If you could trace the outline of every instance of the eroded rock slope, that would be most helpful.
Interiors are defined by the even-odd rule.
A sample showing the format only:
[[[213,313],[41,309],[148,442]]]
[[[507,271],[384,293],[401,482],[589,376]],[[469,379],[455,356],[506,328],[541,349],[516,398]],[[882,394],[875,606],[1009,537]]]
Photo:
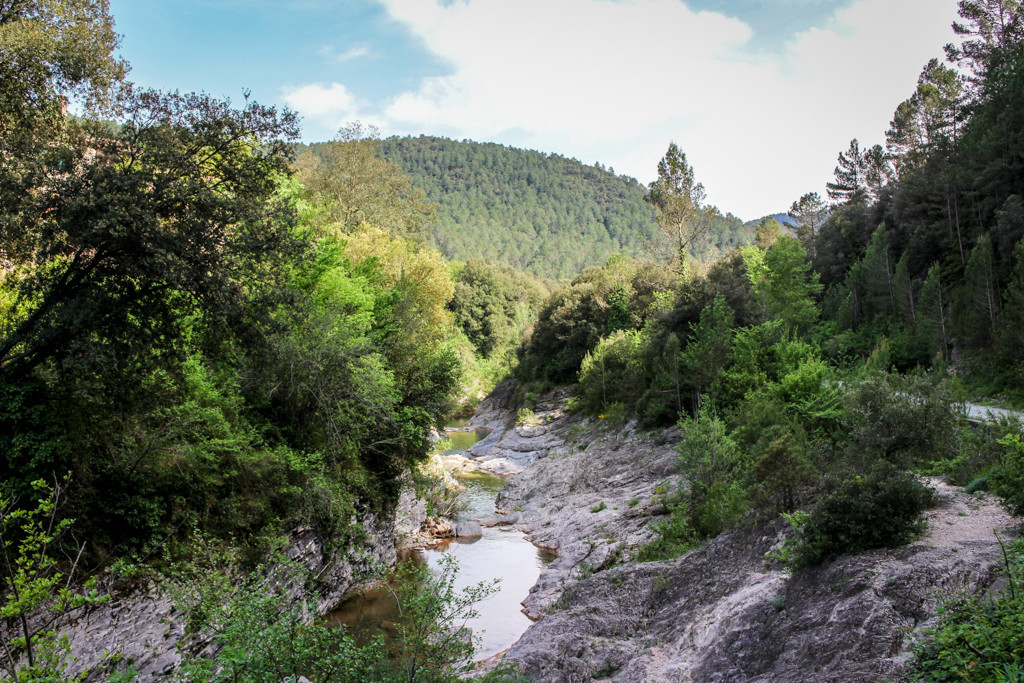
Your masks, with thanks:
[[[654,537],[649,525],[665,512],[659,499],[676,484],[674,445],[679,432],[643,433],[630,424],[619,430],[564,413],[565,392],[545,396],[535,405],[533,425],[515,425],[513,391],[505,386],[484,404],[475,424],[492,428],[491,438],[474,448],[479,465],[518,471],[499,496],[499,523],[512,523],[527,532],[535,543],[558,550],[560,557],[545,570],[523,605],[536,622],[506,656],[540,681],[861,681],[900,680],[906,670],[912,643],[933,624],[940,599],[956,591],[982,592],[991,586],[1003,561],[994,531],[1008,532],[1017,524],[992,499],[971,495],[933,479],[941,503],[927,514],[928,531],[910,546],[843,557],[825,566],[791,573],[765,557],[783,538],[782,525],[736,529],[671,562],[626,563],[634,549]]]

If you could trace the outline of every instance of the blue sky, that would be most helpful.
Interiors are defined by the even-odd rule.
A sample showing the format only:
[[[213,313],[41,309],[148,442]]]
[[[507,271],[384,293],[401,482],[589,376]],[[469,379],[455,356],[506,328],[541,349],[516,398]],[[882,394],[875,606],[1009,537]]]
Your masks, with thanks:
[[[746,219],[781,210],[806,191],[822,191],[839,154],[853,136],[868,144],[881,141],[895,107],[912,92],[921,67],[951,39],[956,0],[174,0],[110,0],[122,39],[122,54],[133,65],[132,79],[140,85],[164,89],[201,90],[240,102],[245,88],[260,102],[286,105],[302,113],[305,140],[328,140],[341,125],[357,120],[378,126],[384,135],[421,133],[496,142],[600,162],[647,183],[671,139],[682,146],[713,203]]]

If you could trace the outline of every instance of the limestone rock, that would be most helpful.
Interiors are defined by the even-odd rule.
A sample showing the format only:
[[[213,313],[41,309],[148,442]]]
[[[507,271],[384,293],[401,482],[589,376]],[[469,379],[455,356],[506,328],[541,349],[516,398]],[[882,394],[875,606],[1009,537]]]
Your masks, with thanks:
[[[454,528],[454,533],[455,537],[460,538],[480,537],[483,533],[481,525],[477,522],[474,521],[458,522]]]
[[[991,501],[981,503],[956,489],[939,486],[942,505],[930,515],[930,532],[909,546],[842,557],[827,565],[791,573],[766,564],[765,553],[776,541],[776,529],[736,529],[673,561],[616,566],[573,583],[507,654],[538,680],[565,682],[607,677],[622,683],[652,681],[771,682],[900,680],[905,674],[912,641],[936,623],[936,608],[943,595],[962,590],[979,593],[990,587],[1002,559],[991,528],[1011,525],[1013,521]],[[962,516],[965,506],[978,514]]]
[[[428,518],[420,527],[420,532],[434,539],[440,539],[451,538],[455,535],[452,524],[449,520],[442,518]]]

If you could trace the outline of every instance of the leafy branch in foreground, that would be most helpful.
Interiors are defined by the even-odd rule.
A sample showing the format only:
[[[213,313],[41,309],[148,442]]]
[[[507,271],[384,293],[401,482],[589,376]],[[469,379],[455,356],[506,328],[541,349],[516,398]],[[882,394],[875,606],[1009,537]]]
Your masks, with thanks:
[[[452,555],[444,554],[440,559],[437,573],[432,573],[429,567],[409,562],[399,564],[391,572],[386,586],[395,599],[398,610],[398,645],[397,658],[405,683],[446,680],[470,669],[477,637],[466,628],[467,621],[478,616],[475,605],[498,591],[499,579],[483,582],[457,590],[455,586],[458,570],[458,562]]]
[[[361,645],[345,630],[319,618],[315,606],[306,600],[294,600],[286,587],[302,582],[300,575],[272,572],[262,566],[237,582],[231,578],[230,561],[215,563],[200,578],[176,577],[173,590],[176,605],[185,611],[189,631],[197,636],[199,644],[213,643],[215,656],[188,656],[175,680],[189,683],[275,683],[304,676],[317,683],[354,683],[365,681],[419,683],[455,682],[459,674],[471,669],[475,638],[467,631],[466,621],[478,615],[473,605],[495,593],[497,581],[456,589],[457,560],[444,554],[436,571],[409,561],[379,575],[395,601],[398,614],[393,640],[380,635]]]
[[[305,600],[295,601],[279,586],[270,586],[258,570],[236,585],[215,580],[209,590],[188,603],[189,617],[213,630],[211,638],[218,649],[217,655],[211,658],[189,657],[176,676],[176,680],[192,683],[274,683],[306,676],[318,683],[354,683],[370,680],[388,680],[383,646],[379,637],[366,645],[358,646],[345,631],[315,620],[315,607]]]
[[[81,607],[106,601],[98,592],[94,578],[75,589],[73,582],[83,547],[79,548],[65,574],[54,555],[61,537],[74,522],[70,519],[59,519],[57,513],[67,482],[56,482],[52,488],[43,479],[32,482],[32,487],[40,498],[34,509],[18,507],[17,501],[0,496],[0,620],[3,633],[0,669],[13,682],[81,680],[85,672],[72,679],[64,672],[70,645],[55,627],[57,619]]]
[[[1024,593],[1021,582],[1024,577],[1024,544],[1019,540],[1007,545],[999,539],[1004,552],[1006,587],[1001,592],[984,596],[963,595],[951,597],[940,609],[940,624],[930,634],[931,638],[915,650],[915,680],[937,682],[970,680],[979,682],[1018,683],[1024,680],[1024,658],[1021,654],[1020,643],[1024,641]]]

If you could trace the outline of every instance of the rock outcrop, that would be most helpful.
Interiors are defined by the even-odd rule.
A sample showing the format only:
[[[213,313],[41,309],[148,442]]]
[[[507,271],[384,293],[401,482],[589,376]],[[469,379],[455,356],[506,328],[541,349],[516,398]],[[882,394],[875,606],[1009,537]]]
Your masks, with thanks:
[[[179,666],[183,653],[199,653],[207,650],[209,642],[186,636],[184,615],[175,609],[173,600],[158,586],[117,586],[108,582],[106,588],[111,600],[86,611],[73,613],[61,630],[68,638],[74,658],[69,675],[92,669],[87,681],[104,681],[108,670],[122,670],[130,664],[137,669],[139,683],[163,680]],[[365,515],[361,521],[366,534],[361,544],[344,552],[326,546],[317,532],[305,526],[291,532],[285,554],[289,559],[306,570],[307,580],[287,586],[290,593],[295,600],[303,596],[310,596],[321,614],[340,602],[344,595],[358,586],[378,567],[392,565],[396,558],[393,520],[379,520],[371,515]],[[272,568],[267,574],[272,577],[280,575]]]
[[[1014,522],[990,500],[976,498],[939,484],[942,503],[930,516],[928,533],[907,547],[844,556],[825,566],[790,573],[767,563],[764,554],[778,541],[774,533],[736,529],[673,561],[617,566],[571,585],[549,614],[532,627],[506,655],[540,680],[564,682],[606,679],[627,683],[650,681],[845,681],[901,680],[910,657],[910,646],[936,619],[936,609],[943,596],[958,591],[982,592],[991,585],[1003,560],[991,529],[1008,527]]]
[[[650,681],[856,681],[899,680],[905,674],[912,642],[936,621],[937,606],[944,596],[957,591],[983,592],[991,586],[1003,561],[993,530],[1011,528],[1015,522],[993,501],[932,480],[941,504],[927,513],[928,532],[908,546],[841,557],[828,565],[792,573],[764,558],[785,537],[782,525],[735,529],[672,562],[629,563],[634,550],[655,537],[651,527],[666,511],[661,498],[679,484],[674,451],[680,432],[644,433],[631,423],[619,428],[564,413],[565,393],[542,397],[533,413],[538,425],[515,425],[510,389],[504,388],[483,404],[477,422],[493,431],[471,451],[480,467],[518,468],[498,498],[499,514],[483,525],[514,524],[538,544],[558,551],[558,558],[544,571],[523,604],[527,614],[538,620],[505,655],[536,680],[563,682],[611,680],[627,683]]]
[[[632,423],[620,426],[565,413],[564,406],[571,393],[563,389],[541,396],[533,412],[537,424],[515,425],[512,385],[503,384],[481,404],[480,410],[470,424],[491,429],[489,436],[468,449],[481,469],[502,472],[517,469],[497,498],[498,516],[479,520],[483,526],[516,525],[537,545],[557,552],[557,557],[543,572],[524,603],[525,611],[532,619],[540,618],[570,582],[629,556],[632,550],[654,538],[650,524],[666,511],[661,499],[676,483],[674,446],[680,436],[678,430],[644,434]]]

